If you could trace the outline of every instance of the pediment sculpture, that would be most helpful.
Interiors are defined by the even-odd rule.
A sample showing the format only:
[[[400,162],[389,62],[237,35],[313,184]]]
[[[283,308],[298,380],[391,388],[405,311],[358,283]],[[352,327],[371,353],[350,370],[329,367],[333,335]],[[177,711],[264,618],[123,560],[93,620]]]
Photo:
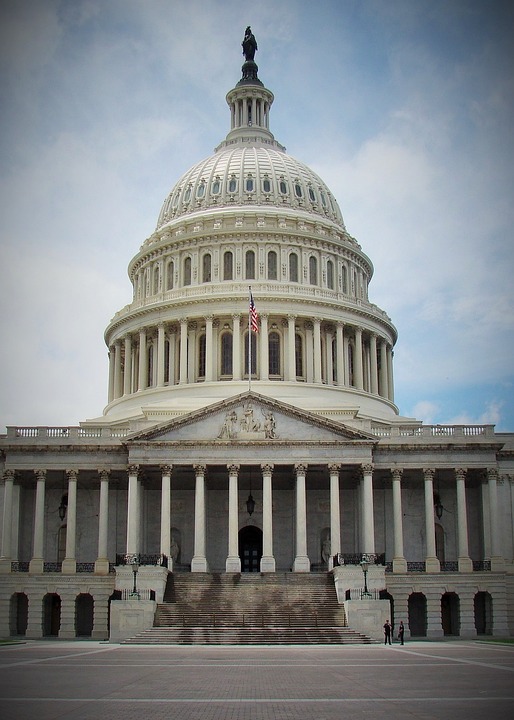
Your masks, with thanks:
[[[221,440],[248,439],[267,439],[272,440],[277,438],[276,429],[276,421],[273,413],[269,410],[261,409],[262,419],[256,416],[252,404],[249,402],[242,407],[242,411],[239,415],[237,410],[233,409],[227,412],[221,428],[217,438]]]

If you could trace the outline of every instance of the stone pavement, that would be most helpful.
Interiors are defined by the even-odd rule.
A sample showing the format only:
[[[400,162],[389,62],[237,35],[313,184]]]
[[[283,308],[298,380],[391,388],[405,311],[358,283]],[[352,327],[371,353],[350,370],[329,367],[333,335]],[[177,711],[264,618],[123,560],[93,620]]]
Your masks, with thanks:
[[[179,720],[332,720],[344,718],[375,720],[382,718],[405,719],[470,720],[514,717],[514,646],[461,641],[441,642],[410,642],[403,647],[363,646],[242,647],[124,646],[95,642],[30,641],[19,646],[0,646],[0,717],[4,720],[49,720],[54,718],[80,720],[156,719]]]

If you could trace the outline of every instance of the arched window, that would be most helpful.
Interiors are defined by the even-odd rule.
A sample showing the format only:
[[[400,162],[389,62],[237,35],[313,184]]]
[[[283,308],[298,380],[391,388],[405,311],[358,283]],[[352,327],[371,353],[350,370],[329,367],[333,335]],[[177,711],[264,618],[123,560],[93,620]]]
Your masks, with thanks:
[[[277,253],[274,251],[269,251],[267,259],[268,275],[268,280],[277,280]]]
[[[298,257],[296,253],[291,253],[289,256],[289,278],[290,282],[298,282]]]
[[[269,373],[270,376],[279,376],[281,373],[280,341],[280,335],[276,332],[271,332],[268,337],[268,343]]]
[[[147,378],[147,387],[153,386],[153,380],[154,358],[154,345],[149,343],[148,352]]]
[[[233,372],[232,359],[232,354],[233,340],[231,332],[225,332],[221,338],[221,376],[231,376]]]
[[[174,265],[173,261],[170,261],[167,266],[166,277],[166,289],[169,290],[173,289],[174,281]]]
[[[160,276],[159,278],[160,273],[158,264],[154,267],[153,274],[153,293],[154,295],[158,293],[159,291],[159,284]]]
[[[312,285],[318,285],[317,278],[317,260],[313,255],[309,259],[309,283]]]
[[[184,261],[184,279],[183,283],[185,287],[191,285],[191,275],[192,277],[191,268],[191,259],[190,257],[186,257]]]
[[[347,268],[344,264],[342,267],[342,291],[344,294],[348,294],[348,273]]]
[[[256,334],[252,332],[250,340],[251,344],[251,372],[252,376],[255,376],[257,372],[257,347]],[[245,349],[244,356],[244,374],[247,378],[248,374],[249,359],[248,356],[248,332],[246,332],[244,338]]]
[[[303,378],[304,374],[303,369],[303,337],[299,334],[295,334],[295,367],[296,377]]]
[[[332,261],[328,259],[327,264],[327,287],[330,289],[334,289],[334,266]]]
[[[169,339],[165,339],[164,356],[164,382],[170,384],[170,359],[171,345]]]
[[[206,370],[206,335],[202,334],[199,338],[198,347],[198,378],[205,378]]]
[[[247,250],[245,257],[245,279],[255,279],[255,252],[252,250]]]
[[[211,254],[207,253],[203,255],[202,266],[202,279],[204,283],[211,281]]]
[[[349,385],[354,387],[354,349],[352,344],[348,344],[348,365]]]
[[[233,280],[233,253],[230,251],[226,251],[223,256],[223,280]]]

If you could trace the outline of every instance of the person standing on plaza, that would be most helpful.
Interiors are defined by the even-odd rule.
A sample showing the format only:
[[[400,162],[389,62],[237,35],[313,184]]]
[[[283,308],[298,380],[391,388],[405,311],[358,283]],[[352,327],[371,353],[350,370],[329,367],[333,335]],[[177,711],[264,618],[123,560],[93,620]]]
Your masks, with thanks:
[[[386,622],[383,627],[384,627],[384,644],[387,645],[387,644],[391,645],[391,635],[392,627],[388,619]]]
[[[400,640],[400,644],[404,646],[404,635],[405,629],[403,621],[400,621],[399,627],[398,630],[398,639]]]

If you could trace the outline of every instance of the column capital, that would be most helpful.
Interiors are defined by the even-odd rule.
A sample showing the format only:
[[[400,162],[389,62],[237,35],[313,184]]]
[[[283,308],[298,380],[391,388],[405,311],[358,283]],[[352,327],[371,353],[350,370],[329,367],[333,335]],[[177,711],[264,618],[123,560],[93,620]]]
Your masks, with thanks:
[[[435,468],[423,468],[423,472],[424,480],[433,480],[435,475]]]
[[[181,326],[187,326],[188,320],[188,318],[187,317],[183,317],[179,319],[179,322]]]
[[[38,469],[33,471],[35,475],[37,480],[44,480],[46,479],[47,471],[46,469]]]
[[[465,480],[467,475],[467,468],[459,467],[454,469],[455,475],[456,480]]]
[[[267,463],[269,464],[261,464],[261,470],[264,476],[265,475],[271,475],[273,471],[275,465]]]
[[[492,468],[486,468],[486,474],[487,480],[498,480],[498,471],[496,467]]]
[[[133,476],[134,475],[139,476],[141,472],[140,466],[137,464],[131,464],[127,466],[127,470],[128,474]]]
[[[299,475],[305,475],[307,471],[308,465],[302,463],[298,463],[294,465],[295,474],[298,476]]]
[[[101,480],[109,479],[111,471],[105,468],[101,468],[97,470],[99,476]]]
[[[391,471],[391,475],[393,480],[397,480],[401,481],[404,472],[403,468],[392,468]]]
[[[160,466],[161,472],[163,476],[167,476],[171,475],[172,470],[173,466],[172,464],[161,464]]]
[[[361,464],[361,472],[363,475],[366,474],[372,474],[374,468],[373,464],[369,463],[365,464]]]
[[[208,322],[212,322],[214,318],[214,315],[212,314],[208,314],[204,316],[205,321]]]
[[[200,476],[205,476],[206,470],[206,465],[204,464],[195,464],[194,467],[195,472],[197,477]]]
[[[4,483],[7,481],[14,481],[15,477],[15,471],[13,470],[5,470],[3,474],[2,479]]]
[[[79,471],[75,469],[67,469],[66,471],[66,475],[69,481],[77,481]]]
[[[230,475],[238,475],[240,469],[240,465],[236,463],[233,463],[226,466],[228,470]]]
[[[328,464],[328,467],[330,474],[339,474],[339,471],[341,467],[341,463],[332,463]]]

